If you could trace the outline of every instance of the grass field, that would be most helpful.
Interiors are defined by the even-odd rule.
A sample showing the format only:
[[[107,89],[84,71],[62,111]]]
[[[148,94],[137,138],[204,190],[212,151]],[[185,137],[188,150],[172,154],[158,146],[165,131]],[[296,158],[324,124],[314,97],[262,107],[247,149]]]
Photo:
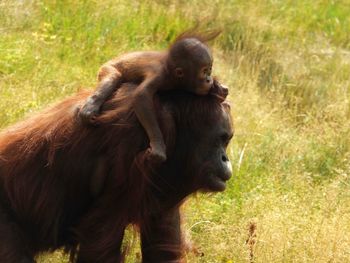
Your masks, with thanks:
[[[235,172],[226,192],[215,195],[198,195],[187,202],[184,208],[185,228],[204,255],[199,257],[189,253],[188,262],[222,263],[255,262],[350,262],[350,3],[346,0],[331,1],[321,0],[269,0],[196,0],[182,1],[160,0],[155,1],[67,0],[1,0],[0,5],[0,127],[5,127],[85,87],[93,87],[96,81],[96,72],[101,64],[117,54],[132,50],[163,49],[178,33],[202,20],[202,28],[223,28],[223,33],[213,44],[215,74],[230,87],[230,98],[236,129],[236,135],[229,149]],[[60,253],[40,257],[39,262],[63,263],[68,260]],[[127,262],[135,262],[136,245]]]

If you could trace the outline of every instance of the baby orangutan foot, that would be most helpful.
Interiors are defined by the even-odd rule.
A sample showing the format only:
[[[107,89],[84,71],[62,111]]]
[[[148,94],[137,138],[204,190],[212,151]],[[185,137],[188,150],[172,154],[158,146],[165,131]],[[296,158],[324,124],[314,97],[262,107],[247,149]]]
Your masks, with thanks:
[[[151,163],[155,164],[159,164],[164,162],[165,160],[166,162],[166,148],[164,144],[165,143],[152,143],[151,141],[151,145],[149,149],[147,149],[147,158]]]

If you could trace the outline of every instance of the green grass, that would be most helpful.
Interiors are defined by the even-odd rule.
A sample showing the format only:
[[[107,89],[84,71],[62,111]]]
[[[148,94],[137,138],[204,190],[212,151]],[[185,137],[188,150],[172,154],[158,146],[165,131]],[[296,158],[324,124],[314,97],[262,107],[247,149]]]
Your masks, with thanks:
[[[350,40],[350,6],[347,1],[304,0],[292,1],[197,0],[183,1],[160,0],[156,1],[87,1],[69,0],[17,1],[3,0],[0,5],[0,127],[5,127],[75,92],[81,88],[93,87],[96,82],[96,73],[101,64],[117,54],[133,50],[163,49],[178,33],[202,20],[202,28],[223,28],[223,34],[213,43],[215,74],[230,87],[230,97],[236,129],[236,135],[228,150],[236,172],[226,191],[216,195],[198,195],[187,202],[184,207],[185,229],[203,253],[203,258],[188,253],[188,262],[218,262],[222,263],[251,262],[251,253],[255,262],[350,262]],[[63,263],[68,261],[61,252],[40,257],[39,262]],[[256,226],[255,236],[247,243],[250,225]],[[134,263],[137,244],[127,260]]]

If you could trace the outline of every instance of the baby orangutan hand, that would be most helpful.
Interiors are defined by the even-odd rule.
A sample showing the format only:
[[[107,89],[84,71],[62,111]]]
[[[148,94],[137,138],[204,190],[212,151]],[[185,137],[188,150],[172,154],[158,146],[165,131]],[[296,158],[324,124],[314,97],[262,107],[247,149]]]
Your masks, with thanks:
[[[85,124],[89,124],[96,125],[97,123],[97,118],[96,118],[99,113],[100,109],[100,106],[95,103],[92,103],[89,99],[78,112],[78,115],[83,122]]]
[[[221,102],[225,101],[226,98],[228,94],[228,88],[227,86],[220,83],[219,82],[215,77],[214,80],[213,85],[212,87],[209,93],[209,94],[214,96]]]

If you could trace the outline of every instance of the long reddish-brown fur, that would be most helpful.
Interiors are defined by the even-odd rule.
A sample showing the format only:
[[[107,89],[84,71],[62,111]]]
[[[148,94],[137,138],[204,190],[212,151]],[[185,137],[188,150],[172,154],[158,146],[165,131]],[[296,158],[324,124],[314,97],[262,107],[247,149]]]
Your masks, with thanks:
[[[98,127],[87,127],[80,124],[76,117],[76,108],[85,101],[90,92],[83,92],[71,97],[5,130],[0,133],[0,229],[7,222],[2,215],[16,223],[11,231],[24,233],[19,240],[12,241],[10,231],[6,228],[3,237],[11,241],[4,246],[18,246],[18,251],[13,251],[13,255],[7,255],[14,263],[19,253],[32,257],[41,251],[54,250],[63,246],[70,253],[72,259],[81,257],[83,262],[89,262],[87,259],[96,257],[91,262],[104,262],[109,258],[115,260],[116,256],[107,255],[112,251],[118,254],[119,261],[123,260],[123,253],[118,253],[125,228],[130,222],[139,225],[147,236],[152,223],[147,221],[151,212],[177,207],[188,194],[197,190],[195,185],[184,182],[183,190],[174,189],[161,179],[153,167],[148,167],[143,154],[148,145],[148,139],[132,111],[127,99],[134,87],[130,89],[126,87],[104,105]],[[175,125],[181,124],[184,132],[202,122],[215,122],[215,118],[220,115],[223,107],[217,99],[209,96],[198,99],[191,95],[180,95],[175,105],[164,102],[173,100],[164,95],[163,103],[156,102],[160,124],[170,153],[175,147],[176,130]],[[174,244],[164,244],[164,247],[180,256],[182,248],[180,241]],[[171,158],[167,167],[158,169],[160,175],[174,168],[178,160],[172,162]],[[158,189],[157,196],[167,192],[166,203],[160,203],[161,198],[155,198],[154,189]],[[183,162],[184,170],[192,160],[189,159]],[[96,191],[92,189],[92,182],[100,186]],[[175,158],[182,159],[190,158],[191,152],[187,156]],[[101,165],[103,172],[98,172]],[[77,253],[78,242],[80,247]],[[182,121],[183,116],[188,116]]]

